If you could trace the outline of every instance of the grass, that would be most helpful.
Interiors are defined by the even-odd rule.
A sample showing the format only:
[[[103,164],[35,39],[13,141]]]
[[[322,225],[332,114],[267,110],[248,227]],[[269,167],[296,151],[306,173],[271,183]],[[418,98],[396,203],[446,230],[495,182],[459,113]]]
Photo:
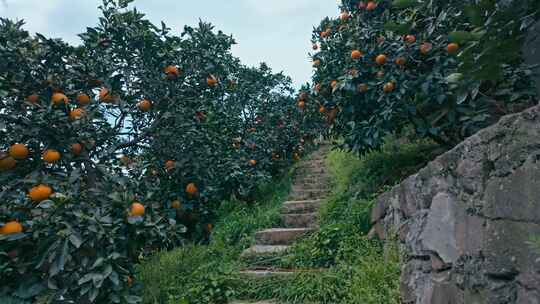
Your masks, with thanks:
[[[218,212],[220,220],[216,225],[210,244],[206,246],[194,245],[158,254],[140,266],[139,280],[144,286],[143,290],[145,303],[189,304],[208,303],[227,303],[231,299],[248,299],[252,300],[277,299],[281,303],[349,303],[386,304],[399,303],[399,291],[400,257],[396,246],[391,241],[385,244],[367,238],[371,206],[376,195],[418,170],[436,155],[436,146],[428,142],[398,144],[396,140],[390,139],[381,151],[373,152],[361,158],[342,151],[334,151],[329,154],[327,162],[333,177],[332,193],[320,214],[320,231],[301,239],[285,255],[241,261],[238,255],[251,244],[254,231],[271,227],[279,222],[279,209],[290,188],[291,181],[288,177],[268,187],[257,204],[250,207],[234,202],[225,202]],[[308,269],[325,271],[304,271],[290,277],[259,280],[248,280],[237,275],[241,268],[254,265],[267,265],[301,270]]]

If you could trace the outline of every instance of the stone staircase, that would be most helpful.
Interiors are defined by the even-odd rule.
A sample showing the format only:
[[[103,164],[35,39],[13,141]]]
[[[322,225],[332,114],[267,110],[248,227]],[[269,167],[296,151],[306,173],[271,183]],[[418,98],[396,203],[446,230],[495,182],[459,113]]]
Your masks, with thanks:
[[[255,244],[242,253],[241,258],[246,260],[255,258],[266,258],[285,253],[293,243],[301,237],[318,229],[318,212],[325,198],[330,193],[330,177],[325,164],[325,157],[330,150],[330,145],[320,145],[318,150],[312,154],[310,158],[301,162],[295,171],[293,185],[287,201],[283,203],[281,211],[281,223],[279,227],[259,231],[254,234]],[[257,266],[244,270],[240,273],[247,277],[256,279],[290,275],[296,272],[290,269],[277,269],[273,267]],[[271,304],[275,302],[262,301],[252,304]],[[249,304],[249,302],[233,302],[237,304]]]

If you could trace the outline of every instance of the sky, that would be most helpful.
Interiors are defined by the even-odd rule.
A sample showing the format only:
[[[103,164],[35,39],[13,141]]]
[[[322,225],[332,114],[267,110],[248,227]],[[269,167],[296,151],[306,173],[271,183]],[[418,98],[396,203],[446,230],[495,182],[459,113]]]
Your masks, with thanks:
[[[282,71],[292,78],[296,88],[310,80],[312,68],[308,53],[311,49],[310,39],[312,30],[325,16],[338,16],[338,1],[334,0],[200,0],[193,1],[181,0],[136,0],[134,4],[140,11],[144,12],[153,23],[158,24],[163,21],[178,34],[182,31],[184,25],[196,25],[200,19],[210,22],[227,34],[232,34],[238,44],[233,47],[233,53],[245,64],[253,66],[265,61],[276,72]],[[102,0],[0,0],[0,17],[26,20],[25,29],[31,32],[39,32],[49,37],[60,38],[73,44],[79,44],[77,34],[83,32],[87,26],[96,26],[99,13],[97,7]]]

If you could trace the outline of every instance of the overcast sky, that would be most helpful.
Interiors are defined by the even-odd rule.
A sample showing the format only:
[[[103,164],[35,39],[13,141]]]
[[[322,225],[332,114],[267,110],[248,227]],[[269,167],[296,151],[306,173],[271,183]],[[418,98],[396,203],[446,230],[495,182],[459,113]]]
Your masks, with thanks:
[[[178,33],[185,25],[197,25],[199,18],[212,23],[219,29],[234,36],[238,44],[232,50],[245,64],[256,65],[263,61],[268,63],[276,72],[283,71],[292,78],[296,87],[308,81],[312,71],[311,63],[307,55],[310,50],[311,30],[326,16],[334,16],[338,14],[338,8],[336,0],[219,0],[137,0],[134,5],[143,12],[157,25],[161,20]],[[78,43],[77,34],[85,30],[86,26],[96,25],[99,13],[97,7],[102,0],[0,0],[0,16],[15,19],[25,19],[26,29],[32,32],[39,32],[51,37],[59,37],[71,43]]]

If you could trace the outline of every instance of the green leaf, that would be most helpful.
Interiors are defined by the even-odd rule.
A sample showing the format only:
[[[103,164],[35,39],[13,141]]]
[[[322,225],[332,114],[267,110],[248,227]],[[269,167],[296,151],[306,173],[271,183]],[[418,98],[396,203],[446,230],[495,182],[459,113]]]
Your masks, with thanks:
[[[384,29],[388,31],[396,32],[398,34],[403,35],[409,33],[411,33],[410,32],[412,28],[412,23],[399,24],[395,22],[391,21],[388,22],[384,24]]]
[[[392,7],[398,9],[404,9],[418,6],[422,3],[420,1],[416,0],[394,0],[392,3]]]

